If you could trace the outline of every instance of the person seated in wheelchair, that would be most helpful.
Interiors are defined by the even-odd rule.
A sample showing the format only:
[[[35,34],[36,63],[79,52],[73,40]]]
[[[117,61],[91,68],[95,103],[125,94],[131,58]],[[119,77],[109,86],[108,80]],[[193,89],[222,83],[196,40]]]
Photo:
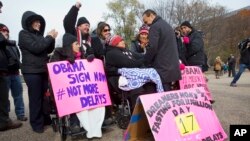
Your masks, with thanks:
[[[128,49],[127,49],[124,41],[122,37],[118,35],[114,35],[110,37],[106,40],[106,44],[105,69],[107,77],[108,83],[113,90],[119,93],[121,93],[121,89],[119,89],[118,84],[119,79],[121,75],[121,74],[118,73],[118,69],[125,68],[144,68],[144,61],[143,56],[135,54]],[[152,93],[156,92],[156,89],[155,84],[150,84],[146,83],[146,84],[139,88],[135,89],[129,91],[129,97],[131,104],[130,106],[132,110],[134,106],[135,106],[137,97],[142,94]],[[113,96],[110,92],[111,99],[114,99],[114,94]],[[113,101],[113,103],[116,102],[117,101]]]
[[[66,60],[73,64],[76,59],[83,59],[85,58],[83,49],[81,48],[79,43],[77,42],[77,38],[70,34],[66,33],[63,37],[63,47],[61,48],[57,48],[54,50],[54,54],[51,56],[50,61],[51,62],[62,61]],[[70,129],[73,133],[80,132],[80,123],[75,113],[70,115]]]

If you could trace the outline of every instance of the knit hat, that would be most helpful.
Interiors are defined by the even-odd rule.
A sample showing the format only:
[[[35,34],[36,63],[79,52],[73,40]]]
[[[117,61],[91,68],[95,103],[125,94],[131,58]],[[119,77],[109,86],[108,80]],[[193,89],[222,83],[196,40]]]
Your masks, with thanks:
[[[67,47],[66,48],[70,47],[71,49],[72,43],[73,43],[77,41],[77,38],[74,36],[68,33],[65,33],[63,36],[63,47]]]
[[[144,26],[141,26],[139,30],[139,34],[143,33],[147,33],[148,35],[149,31],[149,27],[146,25],[142,25]]]
[[[9,30],[7,26],[1,23],[0,24],[0,31],[5,31],[9,32]]]
[[[118,43],[124,40],[123,39],[121,36],[117,35],[115,35],[108,37],[106,40],[106,44],[110,46],[117,46]]]
[[[183,27],[181,26],[186,26],[192,29],[193,28],[190,23],[189,21],[185,21],[179,26]]]
[[[78,26],[82,24],[86,24],[84,23],[90,24],[88,20],[84,17],[80,17],[78,20],[77,25]]]

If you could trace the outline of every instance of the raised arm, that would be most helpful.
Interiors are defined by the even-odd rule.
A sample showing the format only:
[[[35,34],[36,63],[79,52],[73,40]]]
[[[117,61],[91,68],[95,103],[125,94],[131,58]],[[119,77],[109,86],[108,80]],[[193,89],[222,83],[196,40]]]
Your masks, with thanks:
[[[66,34],[67,33],[75,34],[75,25],[77,20],[78,12],[81,6],[81,4],[82,3],[78,2],[73,6],[71,8],[64,18],[63,23]]]

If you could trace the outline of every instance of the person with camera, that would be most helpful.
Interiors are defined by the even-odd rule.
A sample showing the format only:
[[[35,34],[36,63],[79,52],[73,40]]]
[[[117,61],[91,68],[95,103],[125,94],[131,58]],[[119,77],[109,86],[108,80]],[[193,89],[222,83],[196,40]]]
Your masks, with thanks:
[[[250,37],[249,39],[245,41],[245,43],[240,45],[240,61],[239,70],[232,81],[230,85],[232,87],[237,87],[236,81],[237,82],[240,78],[241,74],[245,71],[246,68],[250,70]]]
[[[9,90],[11,90],[11,93],[14,101],[15,111],[16,115],[18,120],[22,121],[26,121],[27,119],[27,117],[25,117],[24,105],[23,96],[23,89],[21,81],[20,73],[19,71],[21,62],[20,61],[20,54],[18,49],[16,45],[16,41],[12,40],[9,40],[9,30],[7,26],[1,26],[1,33],[6,37],[8,41],[7,50],[12,59],[13,60],[9,62],[8,70],[8,74],[7,78]],[[10,110],[10,104],[9,102],[8,110]]]

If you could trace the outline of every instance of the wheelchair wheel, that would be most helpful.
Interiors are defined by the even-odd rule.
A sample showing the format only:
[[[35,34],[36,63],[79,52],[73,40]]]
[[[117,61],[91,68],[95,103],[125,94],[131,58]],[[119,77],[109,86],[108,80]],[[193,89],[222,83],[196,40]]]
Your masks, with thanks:
[[[51,123],[53,131],[56,132],[58,131],[59,124],[58,123],[58,119],[56,118],[52,118],[52,125]]]
[[[127,129],[128,126],[130,121],[130,116],[126,115],[120,115],[120,117],[117,117],[117,123],[119,128],[123,129]]]
[[[62,141],[66,141],[67,137],[67,131],[66,122],[66,118],[64,117],[60,118],[59,119],[59,125],[58,129],[60,134],[61,140]]]

